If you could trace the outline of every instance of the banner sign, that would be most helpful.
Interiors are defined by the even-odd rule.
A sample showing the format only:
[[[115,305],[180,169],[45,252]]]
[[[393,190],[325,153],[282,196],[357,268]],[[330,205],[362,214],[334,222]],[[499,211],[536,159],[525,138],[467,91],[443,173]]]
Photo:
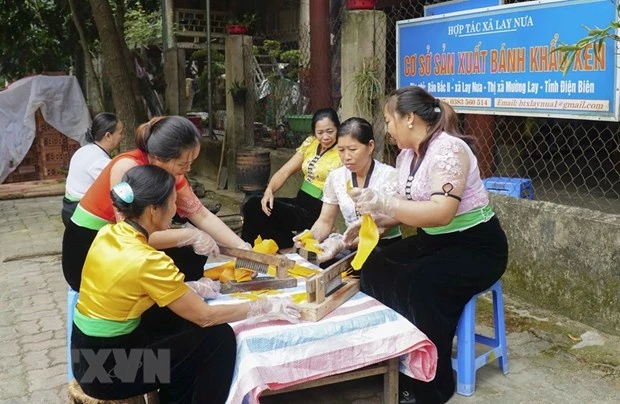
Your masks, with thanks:
[[[588,34],[584,27],[606,27],[616,19],[616,0],[546,0],[458,12],[444,16],[434,16],[397,22],[396,38],[397,52],[397,87],[417,85],[450,104],[460,113],[535,116],[618,121],[618,44],[609,38],[604,43],[598,57],[592,44],[579,52],[567,74],[563,75],[562,54],[554,49],[563,44],[573,44]]]
[[[504,4],[502,0],[453,0],[446,2],[424,6],[424,16],[430,16],[450,13],[478,8],[490,7]]]

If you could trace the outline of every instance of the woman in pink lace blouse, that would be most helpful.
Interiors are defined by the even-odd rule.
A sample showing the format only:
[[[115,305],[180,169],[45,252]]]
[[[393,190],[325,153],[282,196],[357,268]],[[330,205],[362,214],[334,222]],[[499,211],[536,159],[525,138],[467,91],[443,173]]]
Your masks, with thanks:
[[[476,294],[488,288],[500,278],[506,269],[508,248],[505,235],[489,203],[489,199],[480,177],[477,160],[465,138],[459,131],[457,117],[453,109],[421,88],[412,86],[396,90],[387,98],[384,114],[387,130],[402,151],[397,159],[398,181],[398,195],[392,196],[376,192],[372,188],[354,189],[351,193],[359,212],[381,213],[393,217],[397,221],[417,228],[417,234],[395,243],[372,255],[362,268],[361,277],[362,290],[405,316],[434,342],[438,351],[437,373],[434,380],[427,383],[407,378],[402,381],[411,399],[400,402],[445,403],[454,394],[455,384],[451,364],[452,342],[460,315],[466,303]]]

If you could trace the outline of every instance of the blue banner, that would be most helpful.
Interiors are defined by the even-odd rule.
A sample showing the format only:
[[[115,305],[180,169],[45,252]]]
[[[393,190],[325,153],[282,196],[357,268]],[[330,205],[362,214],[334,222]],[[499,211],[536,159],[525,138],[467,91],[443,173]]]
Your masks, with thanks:
[[[466,113],[573,118],[599,120],[618,120],[617,58],[615,42],[610,39],[605,41],[599,56],[592,44],[577,54],[573,65],[564,76],[562,69],[562,53],[554,51],[559,45],[575,43],[588,34],[585,28],[606,27],[616,19],[616,0],[550,0],[543,2],[530,2],[455,13],[445,17],[435,16],[397,22],[397,86],[418,85],[452,105],[458,113]]]
[[[490,7],[503,4],[503,0],[453,0],[446,2],[424,6],[424,16],[430,16],[468,10],[478,8]]]

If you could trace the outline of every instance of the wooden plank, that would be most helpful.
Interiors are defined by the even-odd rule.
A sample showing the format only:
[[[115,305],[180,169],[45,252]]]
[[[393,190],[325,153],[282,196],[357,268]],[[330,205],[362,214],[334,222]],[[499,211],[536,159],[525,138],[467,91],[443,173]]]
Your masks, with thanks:
[[[326,290],[326,286],[334,279],[341,276],[341,273],[345,271],[351,267],[350,264],[356,254],[353,253],[333,264],[320,273],[310,278],[306,284],[306,289],[308,293],[307,301],[310,303],[315,302],[320,303],[324,301],[326,296],[325,295],[337,288],[333,288],[330,290]],[[341,285],[339,281],[337,285]]]
[[[297,286],[297,279],[293,277],[278,279],[274,278],[268,279],[257,279],[245,282],[228,282],[222,283],[220,292],[223,294],[248,291],[260,290],[281,289],[295,287]]]
[[[398,403],[399,395],[399,358],[393,358],[388,361],[388,367],[387,371],[384,375],[384,403]]]
[[[276,266],[284,264],[289,268],[294,268],[295,262],[281,255],[271,255],[242,249],[227,247],[219,247],[220,253],[227,256],[245,259],[252,261],[265,264]]]
[[[325,377],[320,379],[302,383],[282,389],[276,390],[266,390],[260,395],[265,396],[274,395],[296,391],[323,386],[333,384],[364,378],[387,373],[393,368],[390,366],[394,361],[396,364],[396,380],[398,380],[398,358],[394,358],[387,361],[382,362],[359,369],[344,373]],[[389,403],[396,403],[397,401],[386,402]]]
[[[219,190],[226,189],[228,180],[228,171],[227,167],[221,167],[221,171],[218,175],[218,179],[217,188]]]
[[[321,302],[308,302],[300,304],[301,308],[301,319],[314,322],[318,321],[334,310],[360,290],[359,281],[358,279],[343,279],[344,286],[339,289],[331,295]]]
[[[309,251],[304,248],[299,248],[298,253],[299,255],[307,261],[315,265],[318,265],[317,260],[317,256],[315,252]]]
[[[355,258],[355,253],[351,253],[346,257],[338,261],[327,268],[319,275],[322,279],[322,283],[326,285],[331,281],[336,278],[340,276],[342,272],[344,272],[351,267],[351,261]]]
[[[322,304],[325,300],[325,278],[323,274],[319,274],[315,282],[315,289],[316,289],[314,297],[317,304]]]
[[[315,302],[316,300],[316,281],[319,277],[317,275],[312,275],[308,280],[307,278],[306,282],[307,302]]]
[[[42,180],[16,183],[0,184],[0,200],[17,199],[34,197],[39,196],[51,196],[64,195],[65,190],[65,186],[64,182],[60,182],[57,180],[53,180]]]

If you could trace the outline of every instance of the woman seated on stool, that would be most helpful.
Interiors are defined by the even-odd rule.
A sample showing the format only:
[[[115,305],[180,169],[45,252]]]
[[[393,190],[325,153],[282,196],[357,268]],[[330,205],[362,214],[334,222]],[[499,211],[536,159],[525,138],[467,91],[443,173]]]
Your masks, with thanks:
[[[152,118],[148,123],[141,125],[136,131],[135,137],[137,149],[118,155],[108,164],[83,197],[64,232],[62,252],[62,265],[65,278],[74,290],[79,291],[81,271],[90,246],[99,229],[107,224],[116,222],[119,218],[114,212],[110,195],[110,188],[120,181],[124,174],[132,167],[149,164],[160,166],[175,177],[176,205],[178,214],[189,219],[197,228],[191,226],[181,229],[163,229],[150,235],[148,242],[154,248],[165,251],[174,261],[176,266],[184,273],[187,280],[199,280],[202,276],[207,256],[219,252],[217,244],[230,247],[251,248],[218,218],[207,209],[195,195],[185,176],[200,151],[200,134],[196,128],[187,118],[178,116]]]
[[[126,220],[104,226],[93,242],[84,265],[81,288],[75,310],[71,342],[73,372],[84,393],[100,400],[117,400],[136,396],[158,389],[161,403],[201,402],[224,403],[228,395],[236,358],[236,338],[228,323],[249,318],[252,322],[277,319],[295,322],[299,319],[299,309],[288,300],[280,298],[262,299],[249,303],[210,306],[184,282],[184,276],[167,255],[149,245],[148,240],[151,234],[168,228],[176,211],[175,178],[163,169],[152,165],[133,167],[124,174],[123,180],[112,188],[110,195],[114,206]],[[186,320],[176,332],[164,338],[155,337],[142,325],[141,316],[153,304],[165,306]],[[140,349],[140,355],[135,361],[136,365],[143,359],[142,352],[146,351],[158,358],[160,364],[162,354],[168,357],[169,382],[145,377],[145,366],[136,366],[137,374],[130,373],[112,350],[123,350],[125,359],[132,358],[132,349]],[[208,284],[212,296],[217,293],[216,281]],[[93,365],[104,366],[100,373],[90,369]],[[105,361],[92,361],[97,356],[105,355]],[[106,356],[101,350],[110,352]]]
[[[244,220],[242,231],[242,239],[251,243],[260,235],[265,239],[273,239],[281,249],[287,249],[293,246],[293,232],[309,228],[319,217],[322,205],[321,200],[324,182],[331,171],[341,165],[336,149],[337,131],[340,123],[336,112],[331,107],[316,111],[312,118],[312,129],[314,136],[308,137],[297,150],[294,156],[272,176],[262,198],[252,197],[245,203],[242,209]],[[304,180],[296,198],[274,198],[274,194],[282,187],[285,181],[300,170],[304,173]]]
[[[375,145],[372,125],[363,118],[352,117],[342,123],[338,131],[337,149],[341,160],[344,166],[333,170],[328,176],[323,189],[323,206],[319,217],[310,230],[315,240],[319,241],[322,253],[317,256],[317,261],[324,266],[329,265],[333,258],[347,249],[356,249],[361,220],[354,203],[347,192],[351,187],[370,188],[386,194],[396,194],[397,172],[395,168],[375,160],[372,156]],[[400,229],[394,219],[379,215],[373,215],[382,236],[378,244],[381,248],[401,239]],[[341,212],[347,227],[344,235],[337,233],[331,233],[334,226],[339,212]],[[301,233],[292,239],[298,247]]]
[[[354,188],[350,193],[360,213],[385,214],[402,223],[419,228],[417,234],[397,242],[370,256],[361,269],[361,290],[400,313],[420,329],[437,346],[438,356],[436,376],[432,382],[423,382],[407,378],[404,384],[408,394],[401,402],[414,402],[428,404],[447,402],[455,392],[455,383],[451,363],[452,343],[460,316],[467,302],[475,295],[489,288],[499,279],[506,269],[508,248],[506,237],[490,205],[487,193],[480,178],[476,157],[458,128],[457,116],[449,105],[437,99],[420,87],[409,86],[399,89],[390,95],[384,107],[384,116],[388,133],[393,137],[401,151],[397,159],[398,181],[398,196],[383,194],[371,188]]]
[[[87,131],[85,137],[88,143],[77,150],[72,157],[70,163],[66,181],[65,194],[61,215],[66,227],[76,208],[79,201],[84,195],[91,185],[111,160],[110,153],[118,147],[124,135],[124,124],[112,113],[103,112],[95,116],[91,126]]]

